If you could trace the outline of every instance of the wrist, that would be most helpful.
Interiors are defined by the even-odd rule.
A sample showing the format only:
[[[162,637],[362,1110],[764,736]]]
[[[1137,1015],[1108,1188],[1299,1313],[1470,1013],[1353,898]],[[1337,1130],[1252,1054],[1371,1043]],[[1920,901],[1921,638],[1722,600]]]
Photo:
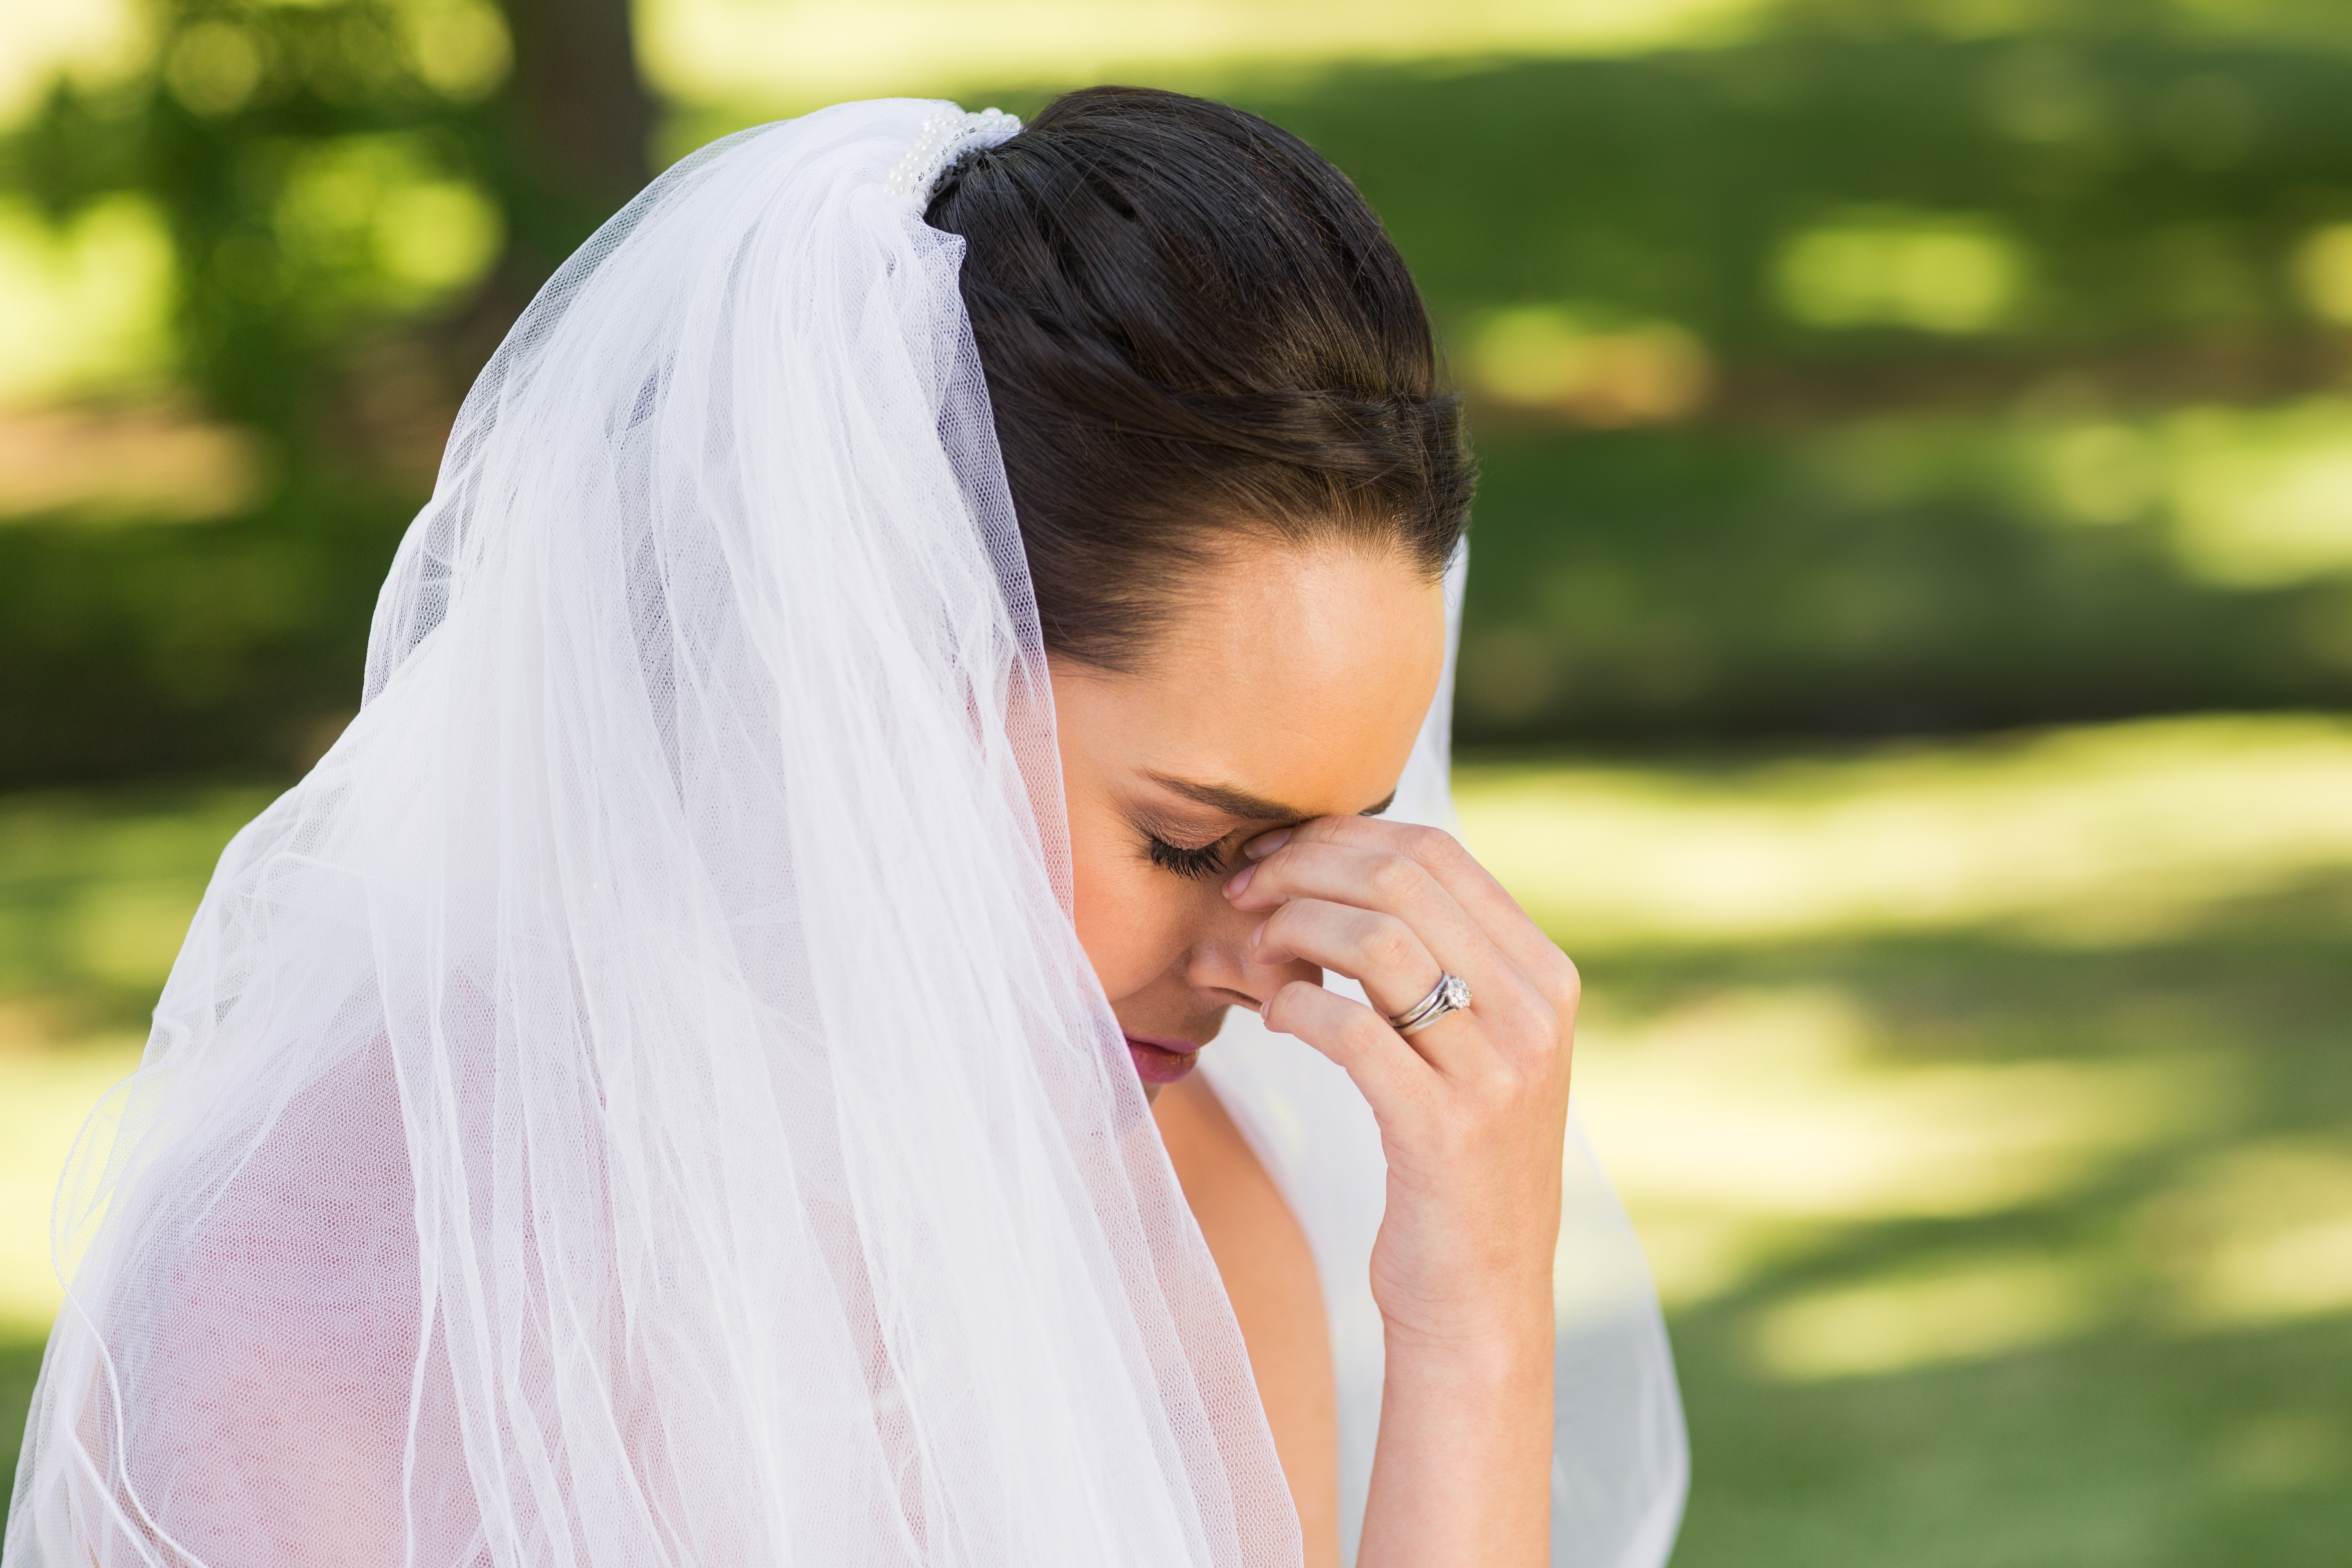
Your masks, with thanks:
[[[1390,1319],[1386,1325],[1387,1353],[1379,1441],[1359,1563],[1364,1568],[1538,1568],[1547,1560],[1553,1424],[1553,1332],[1548,1300],[1542,1312],[1521,1308],[1479,1320],[1450,1319],[1435,1332],[1428,1325]]]
[[[1375,1278],[1373,1293],[1390,1350],[1502,1354],[1535,1342],[1549,1345],[1554,1332],[1554,1289],[1549,1256],[1538,1269],[1516,1261],[1510,1268],[1492,1270],[1474,1283],[1465,1283],[1463,1272],[1450,1271],[1452,1288],[1435,1292],[1414,1289],[1412,1280]]]
[[[1538,1363],[1548,1369],[1552,1356],[1555,1334],[1551,1300],[1548,1291],[1540,1300],[1490,1306],[1485,1310],[1435,1319],[1383,1314],[1384,1342],[1391,1377],[1401,1363],[1447,1368],[1456,1375],[1517,1381]]]

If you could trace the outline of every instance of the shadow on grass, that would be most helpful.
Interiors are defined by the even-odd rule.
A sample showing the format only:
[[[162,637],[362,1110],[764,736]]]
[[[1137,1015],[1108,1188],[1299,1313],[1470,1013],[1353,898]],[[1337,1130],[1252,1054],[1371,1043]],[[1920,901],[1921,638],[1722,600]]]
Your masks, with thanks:
[[[11,1488],[45,1345],[45,1336],[35,1336],[20,1327],[0,1331],[0,1475],[8,1478]],[[5,1517],[5,1509],[0,1507],[0,1517]]]
[[[1742,1310],[1725,1305],[1678,1316],[1674,1325],[1695,1452],[1694,1495],[1675,1562],[1678,1568],[1877,1562],[1922,1568],[2048,1565],[2336,1564],[2352,1529],[2352,1489],[2344,1483],[2345,1421],[2339,1395],[2352,1372],[2352,1320],[2343,1316],[2279,1329],[2185,1340],[2130,1328],[1994,1360],[1793,1385],[1759,1379],[1747,1353]]]
[[[1907,1568],[2181,1568],[2231,1561],[2311,1568],[2341,1563],[2352,1520],[2352,878],[2339,874],[2218,912],[2198,929],[2140,945],[2084,952],[1983,936],[1867,940],[1732,951],[1612,953],[1586,966],[1605,1018],[1638,1040],[1640,1023],[1736,990],[1839,994],[1868,1021],[1868,1071],[2053,1061],[2095,1066],[2196,1059],[2196,1100],[2179,1122],[2022,1201],[1958,1215],[1888,1214],[1831,1221],[1671,1315],[1694,1445],[1694,1489],[1676,1568],[1898,1562]],[[1967,1340],[1970,1321],[1923,1321],[1942,1300],[2011,1310],[2000,1268],[2078,1284],[2077,1310],[2006,1344],[1937,1349],[1937,1334]],[[1814,1365],[1775,1364],[1770,1333],[1811,1311]],[[2296,1149],[2336,1184],[2245,1181]],[[1819,1340],[1834,1331],[1885,1334],[1896,1350],[1872,1365],[1869,1347]],[[2296,1245],[2245,1284],[2264,1236]]]

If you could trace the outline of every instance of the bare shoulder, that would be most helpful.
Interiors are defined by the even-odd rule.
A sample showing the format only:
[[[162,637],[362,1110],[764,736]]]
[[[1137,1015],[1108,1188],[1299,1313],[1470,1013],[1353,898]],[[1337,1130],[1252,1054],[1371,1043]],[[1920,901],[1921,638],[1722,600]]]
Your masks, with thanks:
[[[1162,1090],[1153,1110],[1171,1160],[1234,1306],[1288,1484],[1299,1510],[1309,1568],[1338,1563],[1338,1447],[1335,1391],[1327,1320],[1312,1256],[1303,1230],[1212,1089],[1197,1073]]]

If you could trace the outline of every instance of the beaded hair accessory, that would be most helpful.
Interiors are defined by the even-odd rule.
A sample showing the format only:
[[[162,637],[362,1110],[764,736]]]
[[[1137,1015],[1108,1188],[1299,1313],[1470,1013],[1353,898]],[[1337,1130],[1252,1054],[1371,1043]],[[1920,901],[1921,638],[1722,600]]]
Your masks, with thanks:
[[[1021,121],[993,107],[971,113],[950,108],[929,119],[885,180],[886,190],[894,197],[911,198],[917,207],[925,206],[943,173],[968,151],[999,145],[1021,131]]]

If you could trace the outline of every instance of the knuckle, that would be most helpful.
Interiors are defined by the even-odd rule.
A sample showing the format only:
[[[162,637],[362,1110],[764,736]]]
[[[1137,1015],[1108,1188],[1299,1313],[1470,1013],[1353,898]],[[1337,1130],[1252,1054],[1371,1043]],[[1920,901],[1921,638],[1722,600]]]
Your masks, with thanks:
[[[1553,1024],[1552,1010],[1541,993],[1532,986],[1520,983],[1496,986],[1487,1011],[1489,1018],[1507,1035],[1516,1036]]]
[[[1414,826],[1407,831],[1405,837],[1406,853],[1420,865],[1434,869],[1449,867],[1466,858],[1467,852],[1454,836],[1440,828],[1430,826]]]
[[[1366,956],[1383,969],[1393,970],[1404,968],[1415,956],[1419,944],[1412,931],[1402,921],[1383,916],[1373,922],[1364,942]]]
[[[1528,1056],[1533,1062],[1549,1067],[1563,1050],[1569,1034],[1559,1016],[1549,1006],[1538,1004],[1538,1009],[1531,1021],[1526,1038]]]
[[[1556,1006],[1565,1015],[1572,1016],[1581,1002],[1581,976],[1578,965],[1564,952],[1554,947],[1553,951],[1557,957],[1557,967],[1550,988]]]
[[[1279,892],[1283,882],[1293,863],[1291,849],[1286,846],[1273,854],[1255,862],[1248,890],[1254,893]]]
[[[1406,856],[1390,855],[1381,857],[1372,872],[1372,884],[1375,893],[1386,901],[1400,901],[1410,896],[1416,889],[1423,872],[1415,860]]]
[[[1282,1032],[1292,1032],[1291,1025],[1299,1021],[1297,1016],[1304,1004],[1303,999],[1293,994],[1304,989],[1312,989],[1303,981],[1293,981],[1282,984],[1264,1005],[1262,1016],[1268,1027]]]
[[[1516,1064],[1505,1060],[1492,1073],[1486,1087],[1488,1100],[1498,1121],[1515,1116],[1528,1100],[1533,1079]]]
[[[1524,1051],[1549,1051],[1559,1042],[1559,1016],[1552,1012],[1552,1005],[1531,991],[1525,996],[1520,996],[1510,1010],[1510,1035]]]
[[[1283,902],[1265,915],[1264,925],[1264,933],[1261,942],[1270,942],[1287,936],[1302,917],[1301,907],[1296,900]]]

